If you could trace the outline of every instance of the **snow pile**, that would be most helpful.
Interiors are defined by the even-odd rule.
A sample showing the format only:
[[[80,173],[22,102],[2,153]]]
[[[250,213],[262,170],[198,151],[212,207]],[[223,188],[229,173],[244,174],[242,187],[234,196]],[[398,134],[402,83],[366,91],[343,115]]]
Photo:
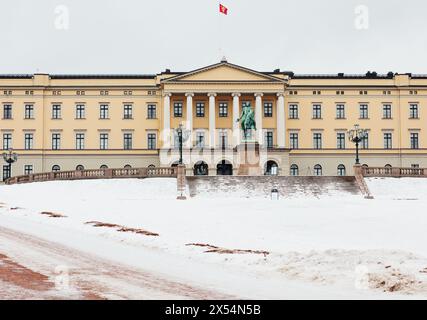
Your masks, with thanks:
[[[367,178],[365,179],[370,190],[374,197],[378,198],[396,200],[406,199],[407,200],[427,200],[427,179],[415,177],[416,178]]]

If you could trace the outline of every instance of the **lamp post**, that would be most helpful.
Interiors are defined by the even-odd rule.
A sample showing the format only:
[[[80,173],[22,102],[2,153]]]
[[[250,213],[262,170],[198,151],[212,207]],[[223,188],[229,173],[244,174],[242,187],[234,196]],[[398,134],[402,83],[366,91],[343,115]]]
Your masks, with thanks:
[[[175,129],[178,136],[179,150],[179,164],[182,165],[183,163],[183,144],[189,137],[190,131],[188,130],[183,129],[183,125],[181,124],[180,123],[177,129]]]
[[[367,130],[365,129],[360,128],[358,124],[355,124],[353,129],[348,130],[347,135],[348,133],[348,138],[351,142],[355,143],[356,149],[356,165],[360,165],[359,152],[359,144],[367,135]]]
[[[3,157],[4,161],[8,164],[8,171],[9,175],[7,178],[10,178],[12,175],[12,164],[17,161],[18,157],[16,153],[15,154],[11,148],[8,151],[3,153]],[[6,180],[6,178],[7,177],[3,177],[3,180]]]

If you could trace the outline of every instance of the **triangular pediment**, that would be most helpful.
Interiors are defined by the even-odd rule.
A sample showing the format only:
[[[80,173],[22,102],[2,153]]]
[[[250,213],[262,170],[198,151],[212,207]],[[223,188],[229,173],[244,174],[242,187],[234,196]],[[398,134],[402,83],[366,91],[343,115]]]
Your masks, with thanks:
[[[225,62],[221,62],[210,66],[198,69],[164,80],[164,82],[241,82],[246,82],[250,81],[261,82],[283,82],[283,80],[272,76],[239,66]]]

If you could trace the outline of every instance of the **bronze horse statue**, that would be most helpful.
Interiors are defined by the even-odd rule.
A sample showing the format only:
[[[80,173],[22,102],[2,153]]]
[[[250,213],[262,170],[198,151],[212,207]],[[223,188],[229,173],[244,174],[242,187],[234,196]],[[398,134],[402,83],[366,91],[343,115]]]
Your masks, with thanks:
[[[255,114],[251,107],[251,105],[249,102],[244,104],[240,118],[237,119],[237,121],[240,121],[240,126],[244,133],[244,139],[252,138],[251,137],[252,130],[256,130]]]

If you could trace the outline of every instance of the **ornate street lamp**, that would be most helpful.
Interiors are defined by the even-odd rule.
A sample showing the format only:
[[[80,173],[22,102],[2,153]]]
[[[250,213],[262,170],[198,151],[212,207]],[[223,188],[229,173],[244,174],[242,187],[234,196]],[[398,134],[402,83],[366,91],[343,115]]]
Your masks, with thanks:
[[[348,133],[348,139],[356,145],[356,165],[360,164],[359,153],[359,144],[366,136],[367,138],[368,131],[365,129],[361,129],[358,124],[355,124],[353,129],[348,130],[347,135]]]
[[[188,140],[190,133],[190,131],[188,130],[183,129],[183,125],[181,123],[178,128],[174,130],[176,130],[176,134],[178,135],[179,151],[179,164],[182,165],[183,163],[183,143]]]
[[[15,154],[11,148],[8,151],[3,153],[3,158],[6,163],[8,163],[8,171],[9,175],[7,178],[10,178],[12,175],[12,164],[17,161],[18,157],[16,153]],[[6,178],[7,177],[3,177],[3,180],[6,180]]]

